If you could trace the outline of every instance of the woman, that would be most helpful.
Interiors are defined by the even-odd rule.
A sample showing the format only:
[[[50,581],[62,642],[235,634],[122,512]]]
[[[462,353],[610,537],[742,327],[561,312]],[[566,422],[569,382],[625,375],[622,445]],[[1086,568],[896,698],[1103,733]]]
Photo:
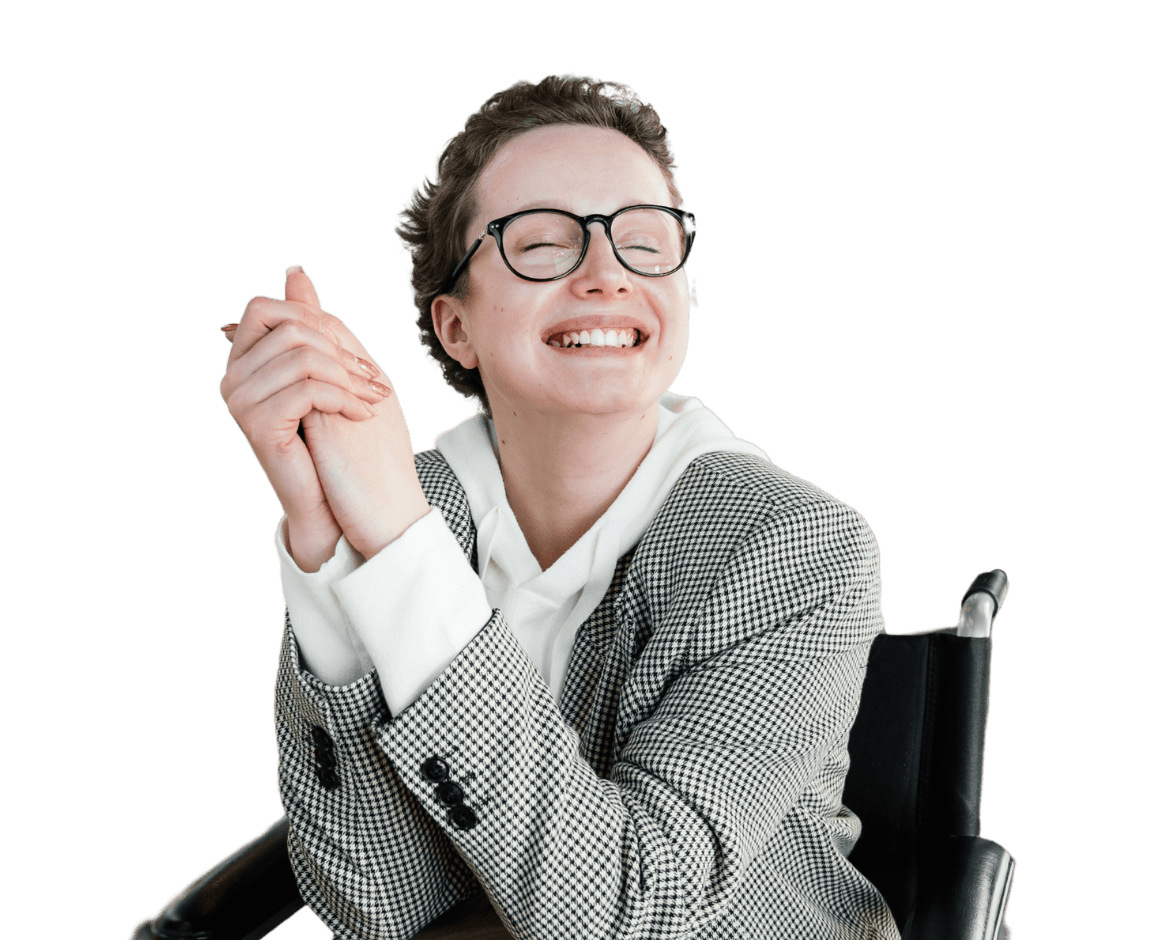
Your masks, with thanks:
[[[281,792],[291,824],[290,851],[303,897],[340,938],[410,937],[455,905],[484,897],[514,937],[897,937],[883,899],[846,861],[859,825],[840,802],[867,649],[880,627],[876,544],[856,512],[775,467],[695,401],[666,394],[688,347],[689,292],[682,267],[693,242],[693,217],[681,210],[662,124],[627,88],[553,77],[495,95],[446,148],[436,181],[417,194],[401,234],[412,244],[420,328],[453,387],[479,397],[485,413],[441,437],[436,450],[413,456],[398,401],[378,366],[340,322],[324,313],[302,270],[288,271],[285,301],[254,299],[236,328],[222,392],[281,500],[285,515],[278,537],[288,612],[277,694]]]

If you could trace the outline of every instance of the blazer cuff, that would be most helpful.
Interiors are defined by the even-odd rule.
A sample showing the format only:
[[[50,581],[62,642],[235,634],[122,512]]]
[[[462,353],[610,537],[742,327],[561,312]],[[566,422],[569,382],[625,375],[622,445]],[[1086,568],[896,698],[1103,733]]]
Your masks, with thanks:
[[[552,802],[557,795],[550,790],[553,774],[580,761],[578,736],[562,720],[548,687],[508,627],[498,609],[471,643],[405,712],[390,721],[375,722],[370,729],[400,778],[434,820],[465,849],[473,845],[472,864],[479,876],[485,867],[491,876],[498,870],[519,881],[517,858],[526,861],[519,848],[535,843],[534,827],[545,825],[530,808]],[[440,788],[445,781],[455,784],[460,792],[450,796]],[[606,787],[591,774],[591,784]],[[583,791],[584,781],[572,780]]]
[[[386,706],[374,671],[343,685],[328,683],[304,667],[295,628],[287,618],[281,654],[280,671],[285,677],[279,681],[278,718],[290,721],[304,753],[311,753],[313,746],[310,731],[312,725],[320,725],[336,736],[350,733],[362,735],[373,724],[387,717]]]

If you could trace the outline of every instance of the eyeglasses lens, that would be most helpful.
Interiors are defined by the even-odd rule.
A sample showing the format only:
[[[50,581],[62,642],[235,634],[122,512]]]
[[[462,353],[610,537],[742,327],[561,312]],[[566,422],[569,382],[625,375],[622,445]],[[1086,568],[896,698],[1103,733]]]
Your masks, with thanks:
[[[570,272],[576,265],[583,246],[583,232],[579,223],[565,215],[548,211],[529,213],[511,221],[503,231],[504,252],[510,264],[521,275],[536,279],[551,279]],[[658,209],[641,208],[619,214],[613,221],[611,236],[615,251],[624,265],[637,273],[656,276],[669,273],[681,265],[685,254],[686,235],[681,220]],[[601,232],[595,231],[593,237],[601,237]]]

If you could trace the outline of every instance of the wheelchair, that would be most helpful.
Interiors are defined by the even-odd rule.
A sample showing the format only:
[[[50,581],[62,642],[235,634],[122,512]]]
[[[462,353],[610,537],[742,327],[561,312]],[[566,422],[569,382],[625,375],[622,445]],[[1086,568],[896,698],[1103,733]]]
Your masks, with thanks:
[[[1007,940],[1004,918],[1015,862],[1002,846],[979,836],[983,749],[988,701],[992,622],[1007,595],[1007,574],[998,569],[977,576],[962,599],[959,626],[920,635],[878,635],[870,651],[859,711],[849,741],[850,765],[842,801],[862,820],[862,833],[849,859],[882,893],[905,940]],[[259,940],[305,905],[297,890],[286,847],[288,823],[286,817],[194,882],[155,919],[139,925],[133,940]]]

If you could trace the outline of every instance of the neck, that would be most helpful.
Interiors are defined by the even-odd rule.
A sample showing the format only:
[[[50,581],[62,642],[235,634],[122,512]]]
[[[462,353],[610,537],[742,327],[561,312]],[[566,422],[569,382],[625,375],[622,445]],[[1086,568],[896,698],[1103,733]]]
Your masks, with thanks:
[[[561,418],[537,414],[522,416],[509,411],[494,418],[500,454],[500,465],[508,501],[530,549],[543,571],[550,567],[604,514],[632,477],[654,442],[660,405],[654,403],[644,411],[612,415],[574,415]]]

